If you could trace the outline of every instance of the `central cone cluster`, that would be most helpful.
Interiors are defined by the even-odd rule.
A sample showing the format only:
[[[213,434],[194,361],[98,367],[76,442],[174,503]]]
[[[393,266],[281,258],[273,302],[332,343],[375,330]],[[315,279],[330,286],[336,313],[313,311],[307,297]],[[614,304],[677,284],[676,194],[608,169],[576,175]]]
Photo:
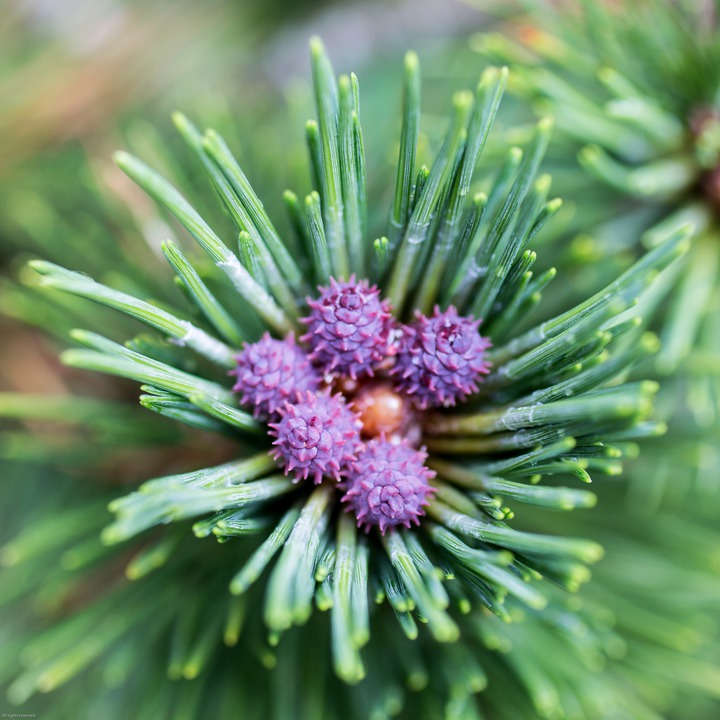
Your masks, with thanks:
[[[293,334],[280,341],[266,334],[259,342],[247,344],[237,358],[235,391],[241,395],[241,403],[251,408],[256,416],[268,420],[269,434],[274,438],[273,457],[299,481],[312,477],[316,484],[329,477],[345,491],[342,499],[366,530],[377,525],[384,534],[385,529],[418,521],[434,489],[429,485],[435,473],[424,466],[427,453],[414,447],[420,436],[406,415],[429,408],[452,406],[477,390],[481,376],[490,370],[484,354],[491,343],[479,333],[479,321],[461,316],[452,306],[443,312],[436,307],[431,318],[418,313],[413,324],[403,325],[393,321],[388,301],[380,299],[379,290],[353,278],[344,283],[331,278],[329,287],[321,287],[319,298],[306,300],[311,311],[303,321],[309,330],[297,345]],[[343,390],[333,394],[330,387]]]

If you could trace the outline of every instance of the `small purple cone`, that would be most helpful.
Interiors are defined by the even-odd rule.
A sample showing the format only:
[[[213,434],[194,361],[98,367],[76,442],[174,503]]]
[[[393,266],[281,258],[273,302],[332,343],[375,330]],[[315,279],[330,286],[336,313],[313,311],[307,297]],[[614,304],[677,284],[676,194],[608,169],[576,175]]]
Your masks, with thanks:
[[[373,368],[390,354],[390,340],[392,336],[392,322],[387,301],[381,301],[378,288],[369,286],[367,281],[356,282],[353,275],[348,282],[339,282],[331,278],[329,287],[320,287],[320,297],[316,300],[308,299],[308,304],[311,309],[310,315],[302,320],[310,331],[300,338],[311,345],[310,358],[326,373],[337,372],[355,379],[359,376],[373,375]]]
[[[348,489],[342,499],[356,515],[358,526],[364,526],[367,533],[373,526],[378,526],[384,535],[386,528],[401,525],[410,528],[411,522],[419,525],[419,517],[424,515],[424,507],[429,504],[428,496],[436,490],[428,484],[436,473],[423,465],[428,454],[423,450],[412,449],[405,440],[400,444],[391,444],[383,436],[367,442],[354,465],[354,470],[346,484]]]
[[[480,321],[460,316],[452,306],[442,313],[436,305],[433,316],[427,317],[416,312],[416,320],[412,325],[404,327],[394,367],[390,370],[397,380],[397,389],[412,395],[416,404],[421,408],[455,405],[458,400],[463,400],[478,390],[478,382],[482,375],[489,373],[490,365],[485,359],[485,352],[492,343],[478,332]]]
[[[351,465],[357,458],[357,453],[362,446],[360,435],[361,424],[358,418],[349,408],[340,394],[332,395],[328,392],[316,393],[305,391],[297,394],[296,403],[287,402],[279,410],[280,418],[278,422],[269,424],[271,436],[275,437],[273,457],[283,463],[286,475],[293,471],[298,480],[312,476],[316,484],[320,483],[325,475],[338,481],[350,471]]]
[[[233,389],[237,393],[241,393],[241,404],[252,406],[255,417],[267,418],[273,416],[284,403],[298,391],[315,391],[320,383],[320,377],[311,364],[305,352],[296,344],[292,333],[283,340],[272,339],[267,332],[259,341],[246,345],[241,353],[236,357],[237,368],[229,373],[238,377]]]

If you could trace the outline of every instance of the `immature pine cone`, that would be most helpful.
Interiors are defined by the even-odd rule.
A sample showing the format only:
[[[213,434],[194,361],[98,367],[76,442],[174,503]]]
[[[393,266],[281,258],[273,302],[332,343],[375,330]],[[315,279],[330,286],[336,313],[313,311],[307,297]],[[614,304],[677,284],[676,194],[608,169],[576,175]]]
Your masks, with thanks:
[[[374,525],[378,525],[383,535],[387,528],[402,524],[408,528],[412,522],[419,524],[418,517],[424,514],[424,506],[429,505],[428,496],[436,490],[428,484],[436,473],[423,465],[427,455],[423,450],[412,449],[405,441],[400,444],[392,444],[383,437],[368,441],[354,465],[354,470],[347,484],[349,489],[341,500],[348,503],[355,514],[359,526],[364,526],[367,532]]]
[[[319,375],[312,366],[304,351],[296,344],[292,333],[283,340],[272,339],[266,332],[259,341],[251,344],[246,344],[242,352],[236,357],[237,368],[229,373],[237,376],[237,381],[233,388],[235,392],[242,393],[241,404],[252,406],[255,417],[267,418],[275,414],[288,398],[293,397],[297,391],[316,390],[320,383]]]
[[[391,316],[386,301],[381,301],[376,287],[369,287],[367,281],[356,282],[353,275],[348,282],[339,282],[331,278],[329,287],[320,289],[321,294],[317,300],[311,299],[307,301],[311,309],[310,315],[303,319],[310,331],[301,338],[311,345],[311,358],[325,373],[337,371],[354,379],[363,375],[373,375],[373,367],[389,354],[391,331]]]
[[[340,394],[332,395],[328,392],[316,393],[308,391],[297,394],[296,402],[287,402],[279,409],[280,421],[269,424],[271,436],[275,437],[274,458],[283,462],[286,474],[294,472],[298,480],[313,476],[315,484],[319,484],[325,475],[339,480],[348,473],[361,445],[359,419],[348,407]]]
[[[436,305],[432,318],[416,312],[416,322],[404,328],[392,374],[397,377],[397,389],[413,396],[416,404],[421,408],[455,405],[458,400],[463,400],[472,393],[477,392],[480,376],[489,372],[490,367],[485,358],[485,353],[491,343],[478,332],[480,321],[460,316],[452,306],[442,313]]]

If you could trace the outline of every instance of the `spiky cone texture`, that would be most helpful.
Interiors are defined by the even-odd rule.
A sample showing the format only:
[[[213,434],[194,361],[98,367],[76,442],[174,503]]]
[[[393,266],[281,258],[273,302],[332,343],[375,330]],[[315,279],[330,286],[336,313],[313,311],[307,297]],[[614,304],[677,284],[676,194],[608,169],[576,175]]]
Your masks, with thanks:
[[[549,153],[561,191],[574,191],[580,182],[585,191],[577,194],[576,222],[568,221],[576,277],[583,291],[601,269],[626,262],[647,247],[658,246],[678,227],[687,223],[694,228],[690,252],[677,268],[674,293],[663,305],[659,330],[663,345],[654,364],[659,373],[681,377],[689,389],[688,399],[699,427],[720,420],[720,405],[704,401],[711,385],[714,396],[720,392],[716,369],[720,360],[720,342],[718,338],[720,271],[720,95],[720,21],[712,3],[671,3],[625,0],[588,4],[535,2],[522,22],[507,26],[510,37],[494,34],[475,37],[474,46],[488,56],[512,64],[517,90],[533,101],[540,112],[557,112],[559,131]],[[582,181],[577,173],[578,161],[587,173]]]
[[[282,340],[271,338],[268,332],[256,343],[247,343],[242,352],[235,357],[237,365],[229,374],[237,376],[233,391],[240,394],[241,403],[251,408],[255,417],[261,417],[266,420],[282,409],[286,401],[294,398],[298,392],[313,392],[319,388],[321,378],[319,373],[312,365],[306,353],[296,344],[292,333]]]
[[[269,423],[270,435],[275,438],[273,456],[283,467],[286,475],[290,474],[295,477],[295,481],[312,477],[316,485],[320,484],[325,476],[337,481],[348,475],[362,448],[360,436],[361,423],[357,415],[348,407],[340,394],[332,395],[328,391],[318,392],[307,390],[297,392],[293,398],[285,401],[278,411],[280,420]]]
[[[366,681],[355,690],[330,688],[348,703],[330,703],[318,714],[363,716],[398,713],[415,697],[406,691],[432,681],[433,693],[417,700],[435,710],[438,702],[472,713],[473,694],[486,683],[483,667],[494,667],[499,660],[482,648],[497,648],[490,612],[505,621],[542,613],[558,587],[575,590],[602,552],[596,542],[514,529],[509,503],[558,509],[590,508],[595,496],[586,490],[546,482],[549,476],[589,479],[588,473],[619,472],[619,457],[637,435],[647,434],[653,384],[621,382],[629,368],[657,348],[652,337],[640,332],[635,300],[667,285],[661,270],[672,264],[686,248],[681,231],[616,279],[608,290],[551,319],[521,325],[538,303],[553,272],[533,276],[534,253],[525,248],[534,234],[558,209],[558,201],[547,201],[547,178],[533,182],[549,133],[549,121],[541,122],[520,166],[509,170],[487,193],[468,194],[478,161],[504,87],[506,71],[488,69],[476,90],[456,97],[448,136],[429,169],[418,167],[419,72],[416,57],[409,54],[405,68],[403,127],[396,189],[388,237],[369,244],[365,228],[363,153],[357,106],[357,79],[344,77],[337,84],[319,43],[312,44],[319,123],[307,125],[317,191],[302,204],[285,195],[303,252],[289,252],[222,140],[213,131],[202,135],[181,115],[175,122],[199,157],[241,235],[241,259],[165,180],[135,158],[119,154],[117,163],[188,230],[236,293],[278,339],[298,329],[308,288],[304,279],[326,284],[330,277],[348,278],[352,271],[378,284],[398,320],[412,321],[414,311],[454,306],[463,317],[483,317],[483,333],[492,338],[491,369],[479,392],[455,410],[438,410],[421,417],[436,493],[419,527],[364,538],[341,508],[341,491],[335,484],[292,483],[269,455],[268,428],[238,407],[226,371],[234,368],[238,329],[242,339],[255,339],[174,243],[163,248],[202,317],[192,323],[167,303],[162,308],[46,262],[32,265],[44,285],[128,312],[175,342],[167,346],[153,337],[133,341],[131,349],[91,332],[76,331],[73,339],[85,346],[62,355],[68,365],[120,375],[144,383],[143,406],[193,427],[219,431],[237,438],[240,457],[218,466],[151,479],[135,492],[111,502],[115,521],[103,532],[104,547],[94,540],[98,507],[75,504],[76,516],[51,511],[40,528],[31,526],[5,547],[3,557],[14,573],[5,606],[26,599],[36,586],[24,563],[43,556],[49,564],[64,544],[72,571],[56,570],[54,586],[75,599],[75,612],[37,634],[9,693],[15,703],[39,691],[51,691],[89,667],[126,689],[144,644],[165,657],[170,639],[170,678],[200,678],[189,692],[203,711],[229,701],[232,708],[257,702],[257,674],[237,671],[237,658],[256,657],[279,670],[269,676],[278,693],[266,695],[276,714],[289,718],[297,708],[291,681],[312,670],[303,691],[308,704],[325,696],[304,693],[324,677],[316,668],[332,663],[344,682]],[[115,577],[128,556],[127,575],[138,582],[121,583],[99,596],[97,569]],[[267,569],[263,600],[249,590]],[[162,696],[163,707],[186,698],[184,689]],[[196,538],[216,537],[221,546],[188,536],[186,522],[193,517]],[[319,634],[330,634],[331,662],[317,642]],[[309,622],[312,644],[289,628]],[[123,607],[110,624],[99,623],[112,607]],[[330,623],[313,613],[313,604],[330,611]],[[141,688],[155,681],[152,675],[135,678]],[[103,693],[97,703],[107,710],[109,694]],[[520,663],[510,672],[528,678]],[[223,638],[236,652],[217,648]]]
[[[490,372],[490,366],[485,357],[491,342],[479,334],[478,329],[481,321],[460,317],[453,306],[442,313],[437,305],[431,317],[427,317],[418,312],[414,323],[405,327],[398,343],[397,359],[390,373],[397,378],[398,389],[411,395],[419,407],[423,409],[434,406],[453,406],[478,391],[480,377]]]
[[[360,452],[345,486],[348,490],[341,499],[355,516],[358,526],[363,526],[366,532],[377,526],[383,535],[387,529],[402,525],[409,529],[412,523],[419,525],[421,516],[425,514],[424,507],[430,504],[429,499],[434,490],[430,483],[436,473],[423,465],[428,455],[423,449],[412,449],[406,441],[394,445],[382,435],[367,442]]]
[[[311,313],[303,320],[309,331],[301,338],[311,346],[310,358],[326,373],[338,372],[350,376],[353,380],[364,375],[373,375],[373,367],[389,355],[393,339],[390,329],[391,316],[387,302],[380,301],[377,287],[370,287],[367,281],[357,282],[353,275],[347,283],[339,282],[332,278],[328,287],[321,287],[319,298],[307,300]]]

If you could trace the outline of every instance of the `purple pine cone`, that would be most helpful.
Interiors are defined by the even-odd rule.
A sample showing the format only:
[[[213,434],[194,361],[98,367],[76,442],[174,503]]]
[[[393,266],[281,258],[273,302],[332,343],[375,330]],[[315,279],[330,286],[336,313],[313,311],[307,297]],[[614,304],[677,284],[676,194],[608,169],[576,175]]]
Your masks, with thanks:
[[[389,354],[391,334],[391,318],[387,301],[381,301],[376,287],[370,287],[367,281],[356,282],[353,275],[348,282],[338,282],[331,277],[329,288],[320,287],[320,296],[317,300],[307,299],[312,312],[304,320],[310,331],[300,339],[309,343],[312,351],[310,357],[326,372],[337,371],[354,379],[362,375],[373,375],[373,367]]]
[[[236,358],[238,367],[229,373],[238,377],[233,389],[236,393],[242,393],[241,404],[253,406],[254,417],[267,418],[275,414],[288,398],[294,397],[297,391],[316,390],[320,383],[320,378],[303,350],[296,344],[292,333],[283,340],[272,339],[267,332],[259,341],[251,344],[246,344],[242,352]]]
[[[270,433],[275,439],[273,457],[284,464],[285,474],[295,471],[298,480],[313,476],[315,484],[319,484],[326,475],[338,480],[349,472],[351,465],[357,458],[357,453],[362,446],[360,435],[361,424],[358,418],[348,407],[340,394],[332,395],[328,392],[316,393],[308,391],[297,394],[297,401],[293,403],[288,402],[279,410],[280,420],[276,423],[269,423]]]
[[[402,524],[409,528],[411,523],[419,524],[419,516],[424,515],[424,506],[429,504],[428,496],[436,490],[428,483],[437,474],[423,465],[428,454],[422,449],[414,450],[405,441],[397,445],[389,442],[382,436],[367,442],[354,466],[354,472],[347,484],[349,488],[341,500],[348,503],[355,513],[359,526],[364,526],[367,533],[373,525],[378,525],[383,535],[387,528]]]
[[[485,359],[485,352],[492,343],[478,332],[480,321],[460,316],[452,305],[444,313],[436,306],[432,317],[426,317],[416,312],[416,322],[404,328],[395,364],[391,372],[397,379],[397,389],[412,395],[417,405],[423,409],[433,406],[449,406],[477,391],[480,376],[489,372],[490,366]]]

